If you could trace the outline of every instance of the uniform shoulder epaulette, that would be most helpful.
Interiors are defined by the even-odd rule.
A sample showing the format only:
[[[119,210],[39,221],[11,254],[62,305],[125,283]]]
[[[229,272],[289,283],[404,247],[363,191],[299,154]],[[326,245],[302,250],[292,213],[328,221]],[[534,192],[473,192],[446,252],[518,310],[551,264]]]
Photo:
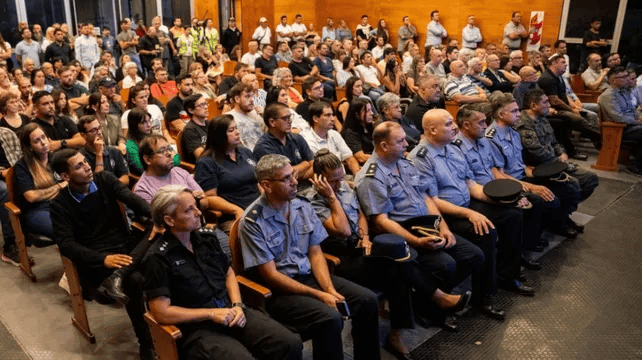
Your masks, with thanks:
[[[304,201],[308,203],[311,203],[311,198],[310,200],[307,196],[306,198],[306,193],[297,193],[296,198],[297,198]]]
[[[201,227],[198,231],[201,233],[214,233],[214,230],[205,226]]]
[[[371,163],[367,169],[366,172],[365,176],[368,177],[373,177],[377,174],[376,173],[378,166],[376,163]]]
[[[262,211],[263,206],[259,204],[256,204],[253,208],[248,211],[244,219],[253,223],[255,223]]]
[[[452,144],[458,147],[460,147],[462,143],[462,140],[460,139],[456,139],[452,141]]]
[[[486,138],[493,139],[496,134],[496,128],[491,128],[490,130],[489,128],[485,135]]]
[[[417,156],[422,158],[426,156],[428,151],[427,147],[423,146],[417,151]]]
[[[158,253],[164,254],[169,248],[169,242],[166,240],[161,240],[157,245]]]

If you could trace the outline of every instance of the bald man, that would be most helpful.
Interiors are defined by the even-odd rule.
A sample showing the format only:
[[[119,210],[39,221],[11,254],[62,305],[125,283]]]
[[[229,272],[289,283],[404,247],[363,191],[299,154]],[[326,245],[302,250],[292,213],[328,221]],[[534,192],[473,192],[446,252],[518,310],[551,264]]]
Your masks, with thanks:
[[[534,296],[533,289],[523,284],[520,267],[523,221],[522,210],[516,207],[497,205],[484,194],[482,186],[474,180],[475,176],[461,150],[457,145],[461,145],[461,140],[454,142],[457,128],[452,116],[447,110],[434,109],[427,111],[423,118],[424,138],[410,154],[409,158],[419,170],[421,181],[428,195],[434,202],[446,221],[458,235],[465,237],[480,247],[484,252],[486,260],[486,275],[487,284],[493,284],[497,280],[500,287],[524,296]],[[472,111],[462,107],[457,116],[467,115]],[[497,290],[490,285],[487,294],[492,294]],[[520,199],[519,206],[526,206],[528,202]]]
[[[473,84],[465,75],[467,71],[467,67],[462,60],[455,60],[450,65],[451,72],[445,85],[444,90],[447,100],[452,100],[460,104],[484,102],[488,102],[487,96],[484,90]]]

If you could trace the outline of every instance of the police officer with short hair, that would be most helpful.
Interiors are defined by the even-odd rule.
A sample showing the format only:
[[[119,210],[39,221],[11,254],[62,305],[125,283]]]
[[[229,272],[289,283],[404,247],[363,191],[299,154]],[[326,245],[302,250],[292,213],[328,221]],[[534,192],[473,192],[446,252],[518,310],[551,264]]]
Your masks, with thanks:
[[[320,245],[329,236],[307,199],[296,198],[298,181],[289,159],[282,155],[270,154],[262,157],[256,168],[257,179],[264,193],[248,207],[239,225],[239,237],[242,249],[244,265],[250,276],[254,275],[273,290],[273,296],[267,310],[277,320],[296,329],[303,337],[313,338],[313,359],[343,359],[342,339],[343,317],[336,304],[345,301],[352,316],[352,334],[354,346],[354,359],[380,359],[378,312],[378,298],[372,291],[339,277],[330,275]]]
[[[485,137],[485,132],[487,128],[486,117],[483,113],[475,111],[462,107],[457,114],[457,123],[460,131],[454,142],[462,151],[474,175],[474,181],[483,186],[496,179],[506,178],[496,171],[502,165],[503,161],[499,152],[490,139],[496,134],[492,131]],[[544,201],[537,195],[531,194],[526,196],[532,207],[523,210],[524,223],[522,249],[526,250],[543,251],[545,243],[540,244],[542,232],[542,215],[545,209]],[[498,122],[497,117],[504,119],[512,118],[516,121],[519,111],[516,103],[510,94],[497,96],[493,100],[493,114]],[[536,269],[541,265],[523,257],[522,262],[525,267]],[[559,201],[556,205],[559,207]]]
[[[467,240],[451,232],[446,221],[441,221],[438,227],[439,236],[416,236],[403,226],[402,222],[424,215],[440,215],[440,211],[431,197],[426,195],[417,169],[410,161],[403,157],[407,145],[405,133],[399,123],[383,122],[375,128],[373,135],[375,150],[372,155],[355,178],[356,189],[364,214],[369,217],[379,232],[393,233],[402,237],[419,252],[417,261],[425,271],[433,273],[443,280],[439,285],[447,293],[472,272],[473,276],[473,302],[484,314],[500,319],[504,319],[504,312],[484,303],[486,293],[494,289],[494,270],[486,271],[485,266],[484,254],[480,248]]]
[[[564,152],[564,148],[557,142],[552,128],[546,117],[551,107],[547,97],[541,89],[532,89],[525,94],[523,104],[524,108],[515,127],[520,136],[523,148],[523,159],[526,165],[533,166],[558,162],[567,163],[568,155]],[[588,198],[599,184],[598,176],[593,172],[576,167],[568,171],[572,178],[571,181],[576,181],[580,188],[579,197],[576,201],[575,206],[570,206],[569,213],[576,210],[578,204]],[[583,226],[575,223],[571,218],[566,219],[568,227],[583,232]]]
[[[486,137],[492,142],[498,154],[499,162],[492,170],[496,179],[513,179],[519,181],[526,192],[526,197],[536,206],[540,201],[545,208],[542,218],[542,225],[539,230],[524,230],[527,234],[537,232],[540,238],[545,224],[551,231],[560,233],[569,237],[577,237],[577,231],[565,225],[571,207],[575,206],[574,199],[579,198],[579,186],[576,182],[558,183],[551,183],[543,185],[537,184],[531,169],[525,166],[522,157],[522,145],[519,133],[513,128],[518,120],[518,116],[515,112],[515,100],[510,97],[506,97],[493,102],[493,121],[486,131]],[[540,243],[545,246],[545,239]]]
[[[409,156],[419,171],[425,191],[433,200],[448,222],[452,224],[456,231],[479,244],[487,259],[487,277],[495,278],[495,266],[497,266],[498,283],[502,288],[523,295],[530,296],[534,294],[533,289],[521,283],[520,267],[523,218],[522,211],[518,208],[493,205],[491,200],[484,194],[482,186],[474,181],[474,175],[460,149],[451,143],[454,139],[456,131],[452,117],[446,110],[429,110],[424,116],[423,123],[425,137]],[[520,200],[519,206],[527,205],[527,201]],[[498,260],[496,265],[495,250],[497,245]]]
[[[211,360],[216,359],[301,359],[303,347],[300,338],[262,312],[245,307],[242,301],[237,280],[228,258],[221,248],[214,231],[201,227],[201,213],[192,192],[183,185],[168,185],[158,190],[152,202],[152,215],[155,226],[167,229],[162,237],[154,242],[148,253],[145,263],[146,270],[145,293],[148,299],[150,312],[159,323],[177,325],[183,334],[180,344],[180,354],[187,359]]]

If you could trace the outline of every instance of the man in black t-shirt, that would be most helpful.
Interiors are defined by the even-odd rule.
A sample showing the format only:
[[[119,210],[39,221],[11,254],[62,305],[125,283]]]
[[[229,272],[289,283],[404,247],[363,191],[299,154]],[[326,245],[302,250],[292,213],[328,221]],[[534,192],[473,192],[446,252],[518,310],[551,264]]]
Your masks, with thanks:
[[[288,66],[291,71],[295,81],[302,82],[311,77],[315,77],[321,79],[318,67],[308,58],[304,56],[303,49],[302,47],[297,45],[292,48],[292,60]],[[323,85],[325,97],[330,99],[334,98],[335,89],[334,88],[334,81],[323,81]]]
[[[183,101],[193,93],[193,81],[189,74],[186,73],[178,76],[176,80],[177,87],[179,91],[178,94],[167,103],[165,117],[170,124],[171,127],[170,132],[173,130],[180,131],[184,126],[185,121],[190,118],[185,111],[184,111]]]
[[[234,69],[234,75],[224,79],[219,86],[219,96],[216,101],[220,103],[223,100],[225,100],[230,89],[242,79],[242,77],[249,73],[250,73],[249,65],[239,61],[236,65]]]
[[[274,70],[278,67],[278,63],[274,55],[274,47],[270,44],[266,44],[263,48],[262,52],[262,56],[256,59],[255,64],[255,70],[256,74],[259,79],[264,79],[264,89],[269,89],[272,85],[272,77]]]
[[[147,30],[147,34],[139,40],[138,45],[141,62],[143,66],[146,70],[148,72],[152,71],[151,67],[151,63],[152,59],[161,55],[162,49],[157,34],[156,28],[150,26]]]
[[[182,157],[184,161],[189,163],[194,164],[205,148],[208,132],[208,100],[201,94],[193,94],[186,98],[184,102],[184,108],[187,114],[189,114],[191,119],[187,124],[183,130],[182,137]]]
[[[605,52],[608,45],[605,37],[600,34],[601,20],[593,18],[591,22],[591,28],[585,32],[583,37],[582,44],[581,61],[579,71],[582,72],[587,68],[587,60],[589,54],[596,53],[601,56]]]
[[[78,132],[76,125],[72,120],[64,116],[56,116],[53,97],[47,91],[38,91],[32,96],[32,100],[36,114],[33,121],[41,127],[46,135],[50,139],[49,145],[52,152],[66,147],[77,148],[84,146],[85,141]]]

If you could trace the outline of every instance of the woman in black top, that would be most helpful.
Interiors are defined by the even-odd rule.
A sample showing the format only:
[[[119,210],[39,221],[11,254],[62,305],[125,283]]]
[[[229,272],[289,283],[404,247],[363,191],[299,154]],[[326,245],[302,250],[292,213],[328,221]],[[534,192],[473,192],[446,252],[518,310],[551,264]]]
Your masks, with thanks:
[[[349,147],[360,164],[364,164],[368,160],[374,149],[372,138],[373,128],[373,110],[370,101],[362,98],[353,99],[350,105],[345,122],[341,134]]]
[[[245,208],[260,196],[255,175],[256,160],[252,152],[241,145],[239,132],[236,123],[231,115],[221,115],[211,120],[204,152],[196,163],[194,178],[204,191],[211,209],[218,210],[226,214],[228,221],[224,221],[222,225],[223,230],[228,232],[233,220],[241,217]]]
[[[19,204],[22,211],[22,221],[27,231],[53,238],[53,228],[50,216],[50,200],[54,199],[62,189],[67,186],[67,181],[58,182],[54,177],[49,165],[49,157],[50,153],[49,140],[42,129],[36,123],[28,123],[19,135],[23,156],[14,166],[17,193],[20,193]]]
[[[21,110],[20,93],[17,89],[12,88],[0,96],[0,112],[3,116],[0,120],[0,126],[5,127],[17,133],[27,124],[30,122],[30,118],[25,115],[18,112]]]
[[[384,76],[382,82],[388,92],[394,93],[402,98],[410,98],[410,93],[407,84],[406,76],[401,69],[401,66],[398,64],[396,59],[390,59],[386,64]]]

